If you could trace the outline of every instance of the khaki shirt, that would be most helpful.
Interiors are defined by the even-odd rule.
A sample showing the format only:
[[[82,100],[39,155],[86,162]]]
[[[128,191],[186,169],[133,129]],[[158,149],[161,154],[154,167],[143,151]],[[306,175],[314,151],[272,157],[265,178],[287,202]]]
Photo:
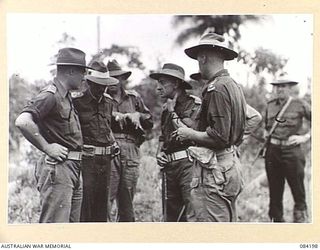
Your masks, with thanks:
[[[74,103],[75,107],[78,112],[82,131],[83,136],[84,144],[87,144],[97,146],[108,146],[112,144],[113,140],[111,128],[112,106],[112,100],[108,98],[103,96],[99,103],[93,96],[88,88],[83,94],[84,95],[74,99]]]
[[[284,140],[288,139],[292,135],[299,135],[303,131],[301,131],[303,123],[303,118],[305,118],[311,122],[311,110],[309,105],[305,102],[298,98],[294,98],[289,105],[281,118],[279,119],[280,121],[277,126],[271,137],[274,138]],[[267,130],[270,130],[277,116],[282,108],[285,104],[287,100],[272,99],[268,103],[266,113],[266,118],[265,122]]]
[[[178,151],[187,149],[189,146],[194,145],[189,141],[185,141],[183,142],[175,140],[171,135],[177,128],[175,126],[172,119],[172,114],[165,108],[162,113],[161,118],[161,135],[159,140],[164,142],[162,149],[165,153],[172,153]],[[178,115],[179,119],[189,118],[194,121],[195,121],[197,114],[201,104],[201,102],[196,100],[195,98],[184,93],[177,98],[175,107],[174,108],[175,113]]]
[[[241,88],[230,76],[227,70],[224,69],[216,73],[214,77],[209,80],[208,84],[204,87],[202,104],[201,109],[197,118],[198,120],[198,131],[206,131],[209,136],[213,138],[212,149],[219,150],[235,145],[239,145],[241,143],[245,128],[246,116],[246,102]]]
[[[45,88],[35,97],[29,101],[22,111],[23,112],[28,112],[32,114],[34,122],[38,125],[41,135],[46,139],[48,143],[57,143],[68,148],[70,150],[81,150],[83,143],[81,130],[78,116],[76,111],[74,108],[70,94],[60,82],[55,78],[49,86]]]
[[[153,123],[151,114],[148,108],[144,104],[142,99],[137,92],[130,90],[124,90],[122,94],[122,99],[118,102],[113,98],[113,111],[124,113],[132,113],[137,112],[141,113],[148,114],[148,118],[144,119],[145,118],[140,118],[140,122],[143,129],[150,129],[153,127]],[[113,133],[118,133],[129,134],[135,136],[140,136],[144,134],[144,131],[141,131],[141,129],[137,129],[133,123],[128,119],[126,123],[123,128],[121,128],[119,122],[112,116],[112,124],[111,126]]]

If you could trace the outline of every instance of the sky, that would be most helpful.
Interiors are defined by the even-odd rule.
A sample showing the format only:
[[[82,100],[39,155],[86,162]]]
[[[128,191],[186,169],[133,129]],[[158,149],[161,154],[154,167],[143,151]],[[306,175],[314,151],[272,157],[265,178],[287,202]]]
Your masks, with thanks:
[[[91,14],[32,14],[10,13],[7,17],[7,43],[8,75],[17,74],[31,82],[41,79],[50,80],[51,76],[50,71],[54,67],[49,65],[51,57],[56,54],[61,45],[57,43],[65,32],[75,38],[75,42],[71,45],[82,50],[87,54],[87,62],[97,51],[97,15]],[[142,72],[138,70],[133,71],[131,78],[131,85],[138,84],[148,71],[157,68],[158,60],[164,63],[171,62],[181,65],[185,69],[187,81],[190,74],[198,71],[197,61],[191,59],[185,55],[184,49],[197,44],[200,38],[196,37],[181,46],[177,46],[174,42],[182,27],[178,29],[172,25],[172,15],[100,15],[100,48],[110,47],[112,44],[136,46],[141,50],[141,59],[146,67],[146,71]],[[305,94],[308,78],[312,77],[313,59],[313,16],[306,14],[283,14],[279,15],[268,15],[267,19],[259,23],[248,23],[241,26],[242,37],[240,41],[241,46],[252,53],[256,47],[263,47],[289,59],[288,63],[285,69],[290,77],[300,82],[300,92]],[[225,64],[237,82],[244,84],[254,84],[255,78],[248,78],[246,66],[240,64],[235,60]],[[117,58],[122,66],[127,69],[123,58]]]

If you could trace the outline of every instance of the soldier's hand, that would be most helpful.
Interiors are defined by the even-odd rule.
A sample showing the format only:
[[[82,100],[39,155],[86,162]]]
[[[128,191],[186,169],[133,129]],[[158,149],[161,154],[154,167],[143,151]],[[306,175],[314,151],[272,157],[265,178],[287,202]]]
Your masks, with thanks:
[[[173,99],[168,98],[166,102],[166,106],[168,111],[170,112],[174,112],[174,108],[176,104],[177,94],[176,94]]]
[[[160,152],[157,156],[157,164],[161,167],[163,168],[168,162],[167,156],[164,152]]]
[[[112,114],[115,118],[115,119],[119,124],[119,125],[122,130],[126,122],[126,116],[127,118],[126,114],[125,114],[118,112],[113,112]]]
[[[194,132],[194,130],[188,127],[182,127],[180,128],[179,128],[175,131],[172,133],[172,137],[173,137],[177,140],[179,141],[192,140],[192,136]]]
[[[53,144],[48,144],[48,146],[44,150],[46,154],[60,162],[66,159],[68,155],[68,149],[65,147],[61,145],[56,143],[51,143]]]
[[[263,135],[263,139],[267,140],[269,135],[268,131],[266,130],[264,130]]]
[[[126,115],[131,121],[135,126],[136,129],[140,128],[142,131],[143,129],[140,123],[140,114],[139,112],[135,112],[133,113],[126,113]]]
[[[306,142],[307,140],[305,136],[303,135],[293,135],[289,137],[288,140],[289,144],[292,145],[298,145]]]

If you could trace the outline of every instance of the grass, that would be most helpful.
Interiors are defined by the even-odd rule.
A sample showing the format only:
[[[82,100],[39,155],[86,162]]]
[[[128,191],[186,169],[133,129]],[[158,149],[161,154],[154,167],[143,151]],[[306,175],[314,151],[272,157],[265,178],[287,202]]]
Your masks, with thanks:
[[[33,166],[37,158],[39,153],[34,153],[30,147],[26,147],[17,152],[10,152],[8,198],[9,196],[8,209],[8,223],[38,223],[40,209],[39,200],[39,194],[35,187],[33,172]],[[159,169],[156,163],[155,157],[157,145],[157,139],[152,139],[144,143],[141,147],[141,163],[139,167],[140,174],[137,186],[137,192],[135,196],[134,203],[136,221],[141,222],[157,222],[162,221],[161,188]],[[258,160],[254,166],[251,164],[254,148],[247,148],[242,156],[242,167],[245,184],[245,188],[239,196],[237,204],[239,222],[269,222],[268,213],[269,194],[268,193],[268,184],[265,173],[263,160]],[[306,153],[307,162],[305,170],[305,183],[309,213],[310,222],[312,218],[311,209],[311,176],[310,153],[310,145],[306,145],[304,149]],[[287,222],[292,222],[293,202],[289,187],[286,185],[284,197],[284,217]]]

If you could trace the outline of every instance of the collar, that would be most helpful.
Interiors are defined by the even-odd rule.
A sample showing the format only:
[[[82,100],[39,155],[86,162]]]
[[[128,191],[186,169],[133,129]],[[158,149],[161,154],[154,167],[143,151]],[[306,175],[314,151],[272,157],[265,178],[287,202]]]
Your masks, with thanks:
[[[225,76],[229,76],[228,70],[227,69],[223,69],[214,74],[212,78],[210,79],[209,79],[208,83],[212,82],[213,81],[218,77]]]
[[[223,69],[214,74],[214,76],[208,81],[207,82],[203,87],[202,90],[202,96],[204,96],[207,91],[209,84],[210,84],[218,77],[225,76],[229,76],[228,70],[227,69]]]
[[[118,103],[118,104],[122,103],[125,99],[129,97],[125,90],[122,88],[121,89],[121,93],[119,102],[112,96],[111,96],[114,102]]]
[[[95,100],[92,95],[90,90],[88,89],[90,88],[86,89],[82,98],[83,102],[87,104],[93,100]]]
[[[61,97],[66,97],[69,92],[61,82],[55,77],[53,80],[54,84],[57,88],[58,92],[63,96]]]
[[[98,103],[98,99],[96,99],[93,95],[90,90],[90,88],[89,88],[87,89],[86,89],[82,98],[82,101],[87,104],[91,102],[93,102]],[[100,102],[101,103],[103,103],[105,99],[105,96],[103,96]]]
[[[188,96],[186,92],[181,92],[181,94],[177,97],[176,101],[176,105],[185,104],[188,99]]]

